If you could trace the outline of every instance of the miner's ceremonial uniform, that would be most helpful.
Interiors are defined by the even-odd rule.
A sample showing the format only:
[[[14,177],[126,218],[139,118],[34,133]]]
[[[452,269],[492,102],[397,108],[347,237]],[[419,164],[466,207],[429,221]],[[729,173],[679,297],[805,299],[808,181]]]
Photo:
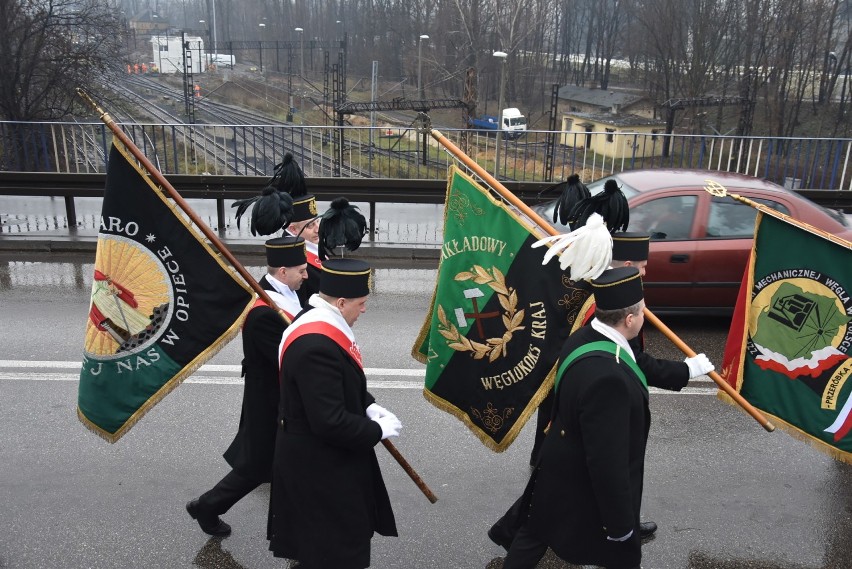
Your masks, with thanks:
[[[279,431],[276,443],[268,532],[270,547],[275,556],[298,560],[305,569],[361,569],[370,565],[370,540],[375,532],[388,536],[397,536],[393,512],[374,449],[381,439],[398,434],[400,426],[397,418],[377,405],[367,390],[363,365],[351,328],[343,311],[323,298],[345,299],[367,297],[370,268],[365,262],[349,259],[332,259],[324,263],[320,284],[321,295],[311,296],[309,303],[284,334],[281,344],[281,393],[279,411]]]
[[[624,333],[596,321],[569,336],[560,356],[551,425],[542,447],[540,457],[523,497],[520,516],[522,525],[509,549],[504,569],[532,569],[549,546],[562,559],[575,564],[592,564],[611,569],[639,568],[641,553],[639,530],[645,452],[650,422],[647,385],[644,375],[637,365]],[[599,310],[613,310],[634,306],[643,299],[638,269],[626,267],[606,271],[592,283]],[[639,315],[621,319],[636,324]]]
[[[278,350],[283,332],[301,308],[295,291],[268,273],[258,282],[277,307],[271,307],[258,298],[246,317],[242,328],[244,392],[239,427],[235,437],[223,456],[232,469],[217,485],[186,506],[191,516],[197,519],[203,530],[212,535],[227,535],[231,528],[217,517],[230,510],[234,504],[261,484],[271,480],[273,454],[276,434],[279,393],[279,371]],[[296,237],[283,237],[266,241],[267,267],[298,271],[306,263],[304,240]],[[286,318],[282,318],[277,309],[282,310]],[[293,282],[300,283],[302,279],[297,277]]]

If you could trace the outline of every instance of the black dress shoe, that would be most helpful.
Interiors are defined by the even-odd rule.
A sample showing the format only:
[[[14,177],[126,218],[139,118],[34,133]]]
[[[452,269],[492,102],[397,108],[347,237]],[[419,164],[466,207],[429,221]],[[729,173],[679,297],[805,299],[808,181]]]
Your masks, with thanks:
[[[223,537],[227,536],[231,534],[231,529],[230,525],[224,522],[217,516],[204,516],[199,513],[199,501],[196,499],[187,503],[186,510],[193,519],[196,519],[202,531],[212,536]]]
[[[653,535],[657,531],[658,527],[656,523],[651,521],[646,522],[640,522],[640,539],[645,539]]]
[[[492,542],[508,551],[512,543],[512,537],[507,534],[503,529],[497,525],[493,525],[487,532],[488,537]]]

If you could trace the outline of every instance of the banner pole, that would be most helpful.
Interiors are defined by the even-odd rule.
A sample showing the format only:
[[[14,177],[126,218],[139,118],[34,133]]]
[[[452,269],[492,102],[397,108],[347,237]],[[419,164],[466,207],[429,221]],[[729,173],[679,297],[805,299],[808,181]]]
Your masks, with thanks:
[[[154,180],[182,210],[202,233],[233,267],[253,290],[267,305],[275,307],[276,305],[266,292],[209,227],[197,215],[185,200],[158,169],[117,125],[108,112],[103,109],[81,88],[77,88],[78,95],[82,98],[99,114],[100,118],[118,139],[140,163]]]
[[[99,114],[101,119],[112,132],[142,165],[154,180],[185,213],[211,243],[225,258],[268,306],[275,307],[276,305],[266,292],[238,260],[233,255],[225,245],[192,209],[189,205],[165,177],[118,126],[109,114],[103,109],[81,88],[76,88],[78,95],[82,98]],[[385,447],[431,502],[434,503],[438,500],[425,483],[393,445],[384,440]],[[278,314],[289,323],[289,321],[279,308]]]
[[[432,137],[471,170],[487,183],[505,199],[551,235],[559,235],[558,231],[549,223],[518,198],[495,178],[437,130],[427,127]],[[717,385],[724,392],[758,422],[766,430],[770,432],[775,431],[775,426],[756,408],[747,401],[715,372],[711,372],[709,376]],[[646,307],[644,311],[645,317],[670,341],[688,357],[696,356],[696,352],[692,349]]]
[[[744,196],[728,192],[726,188],[720,184],[712,180],[706,180],[709,184],[703,189],[712,195],[719,197],[728,197],[747,205],[761,212],[798,227],[808,232],[826,239],[834,243],[848,248],[852,248],[852,242],[846,240],[802,221],[796,219],[790,216],[763,204],[754,201]]]

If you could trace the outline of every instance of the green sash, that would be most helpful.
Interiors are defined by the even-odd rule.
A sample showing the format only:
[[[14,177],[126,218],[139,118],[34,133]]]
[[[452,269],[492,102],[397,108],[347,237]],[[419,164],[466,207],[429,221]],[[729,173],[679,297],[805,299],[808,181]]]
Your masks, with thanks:
[[[555,378],[554,391],[558,388],[562,376],[567,368],[575,361],[582,356],[594,351],[607,353],[616,356],[616,361],[624,362],[634,373],[645,390],[648,391],[647,382],[646,378],[644,374],[633,359],[629,355],[625,353],[625,357],[619,357],[619,352],[624,350],[614,342],[601,340],[582,345],[570,353],[560,364]]]

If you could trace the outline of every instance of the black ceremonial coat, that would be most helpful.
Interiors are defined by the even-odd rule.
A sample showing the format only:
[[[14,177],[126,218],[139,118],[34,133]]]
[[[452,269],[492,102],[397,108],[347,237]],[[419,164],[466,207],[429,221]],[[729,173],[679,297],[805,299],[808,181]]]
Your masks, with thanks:
[[[366,417],[365,408],[375,400],[366,390],[366,378],[360,366],[334,341],[322,334],[307,334],[292,341],[282,357],[280,418],[283,423],[276,442],[268,532],[270,548],[276,556],[294,559],[313,569],[361,569],[370,565],[370,541],[375,531],[383,535],[397,535],[393,512],[374,449],[381,438],[381,427]]]
[[[270,482],[277,425],[279,389],[278,350],[282,335],[287,325],[274,308],[257,304],[247,315],[242,329],[244,392],[239,428],[233,441],[223,456],[232,468],[244,475],[262,482]],[[265,276],[258,283],[266,290],[275,291]]]
[[[524,499],[530,504],[528,527],[560,557],[571,563],[600,565],[611,569],[637,567],[640,562],[639,517],[643,485],[644,460],[650,421],[647,391],[623,363],[617,363],[614,355],[586,355],[573,363],[565,373],[557,390],[553,422],[542,446],[540,460],[527,488]],[[582,344],[607,339],[587,325],[570,336],[563,349],[560,361]],[[624,542],[607,541],[606,536],[620,537],[632,531],[633,535]]]
[[[686,386],[689,380],[689,370],[687,364],[681,361],[658,359],[646,353],[642,342],[638,338],[628,341],[636,357],[636,362],[645,375],[649,386],[674,391],[680,391]],[[553,392],[551,391],[538,407],[534,446],[531,455],[531,464],[534,464],[544,438],[544,430],[549,423],[552,411],[553,399]],[[586,326],[591,322],[591,317]]]
[[[686,386],[690,378],[688,365],[682,361],[658,359],[646,353],[644,349],[643,328],[637,337],[628,342],[636,357],[636,362],[645,375],[649,386],[674,391],[680,391]]]
[[[675,391],[679,391],[685,387],[689,380],[689,370],[688,365],[684,362],[680,361],[657,359],[643,351],[637,350],[633,342],[630,343],[636,357],[636,362],[645,375],[649,386]]]

